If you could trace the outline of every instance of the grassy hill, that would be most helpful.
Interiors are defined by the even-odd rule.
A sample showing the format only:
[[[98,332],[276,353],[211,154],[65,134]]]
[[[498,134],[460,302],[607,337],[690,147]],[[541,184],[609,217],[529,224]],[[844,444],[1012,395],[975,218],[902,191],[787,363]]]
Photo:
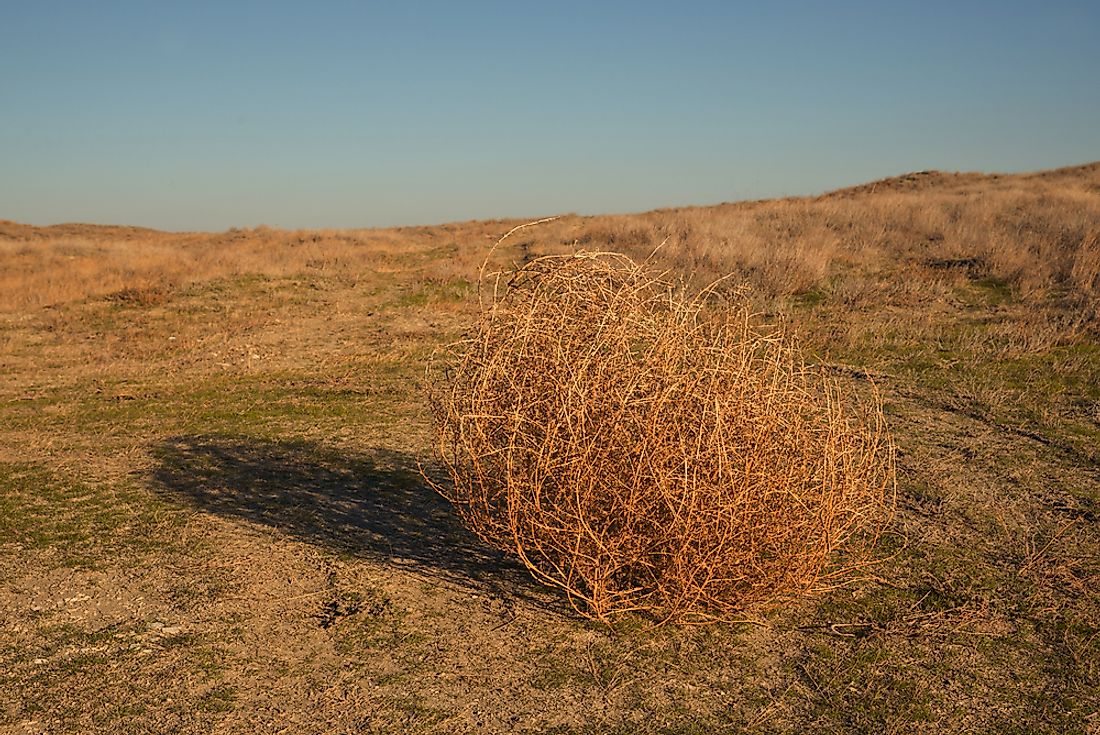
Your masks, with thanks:
[[[610,630],[578,619],[556,594],[468,536],[418,473],[435,471],[421,380],[432,350],[459,337],[477,316],[477,271],[494,241],[520,221],[469,222],[401,229],[288,231],[265,228],[194,234],[74,224],[38,228],[0,220],[0,732],[803,732],[1097,732],[1100,728],[1100,163],[1026,175],[915,173],[812,197],[596,217],[565,216],[517,234],[493,254],[493,267],[576,248],[621,251],[701,282],[733,271],[766,323],[782,323],[799,337],[810,359],[862,390],[878,384],[899,451],[899,510],[879,549],[887,560],[860,582],[718,627],[649,629],[644,619]]]

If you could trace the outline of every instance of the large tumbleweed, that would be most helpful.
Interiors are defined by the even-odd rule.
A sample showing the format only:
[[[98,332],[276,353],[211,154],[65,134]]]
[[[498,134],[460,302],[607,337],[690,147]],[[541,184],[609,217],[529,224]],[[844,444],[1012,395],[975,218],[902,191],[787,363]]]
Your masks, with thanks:
[[[879,400],[854,401],[832,380],[805,365],[788,337],[756,329],[741,299],[718,299],[713,288],[694,293],[616,253],[540,257],[511,273],[486,306],[476,332],[433,361],[431,385],[440,453],[452,483],[440,488],[472,530],[488,543],[516,554],[538,580],[562,588],[579,612],[602,621],[632,610],[687,622],[728,619],[750,607],[789,598],[861,565],[864,550],[890,507],[894,477],[893,448],[884,428]]]

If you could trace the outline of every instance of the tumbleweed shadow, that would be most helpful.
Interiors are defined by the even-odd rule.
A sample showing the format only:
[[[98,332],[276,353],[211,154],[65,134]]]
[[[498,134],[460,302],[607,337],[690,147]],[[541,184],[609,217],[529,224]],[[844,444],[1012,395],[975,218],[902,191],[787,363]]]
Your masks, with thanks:
[[[207,512],[277,528],[292,537],[339,552],[414,569],[467,585],[497,588],[506,585],[509,594],[535,599],[546,598],[519,564],[481,542],[464,528],[448,503],[424,482],[411,455],[382,448],[348,454],[308,442],[269,441],[246,436],[196,436],[171,437],[154,448],[157,464],[151,476],[156,490]]]

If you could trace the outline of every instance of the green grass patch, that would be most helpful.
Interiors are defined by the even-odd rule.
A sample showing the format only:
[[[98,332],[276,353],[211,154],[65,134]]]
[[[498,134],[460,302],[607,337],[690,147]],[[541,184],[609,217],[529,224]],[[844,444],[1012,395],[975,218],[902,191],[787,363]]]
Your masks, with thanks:
[[[178,514],[154,495],[137,487],[85,482],[30,464],[0,463],[0,538],[28,549],[49,550],[54,565],[81,568],[96,568],[107,562],[117,563],[119,559],[133,554],[170,546],[171,530],[178,521]]]

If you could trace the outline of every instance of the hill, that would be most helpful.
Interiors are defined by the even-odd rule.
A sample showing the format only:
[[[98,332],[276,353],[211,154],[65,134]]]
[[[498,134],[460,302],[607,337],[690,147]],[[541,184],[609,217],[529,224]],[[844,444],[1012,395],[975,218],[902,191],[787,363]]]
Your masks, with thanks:
[[[915,173],[812,197],[591,217],[570,215],[518,232],[493,253],[491,269],[574,248],[621,251],[699,283],[733,272],[724,295],[751,300],[763,328],[780,326],[800,339],[807,361],[861,392],[880,390],[899,453],[898,505],[877,565],[857,582],[715,627],[654,629],[641,617],[610,631],[579,620],[555,593],[533,583],[516,564],[473,541],[417,472],[438,473],[420,380],[432,351],[464,334],[478,314],[477,272],[495,240],[521,221],[464,222],[416,228],[288,231],[266,228],[195,234],[73,224],[41,228],[0,221],[0,732],[168,731],[173,732],[790,732],[1095,732],[1100,720],[1100,163],[1021,175]]]

